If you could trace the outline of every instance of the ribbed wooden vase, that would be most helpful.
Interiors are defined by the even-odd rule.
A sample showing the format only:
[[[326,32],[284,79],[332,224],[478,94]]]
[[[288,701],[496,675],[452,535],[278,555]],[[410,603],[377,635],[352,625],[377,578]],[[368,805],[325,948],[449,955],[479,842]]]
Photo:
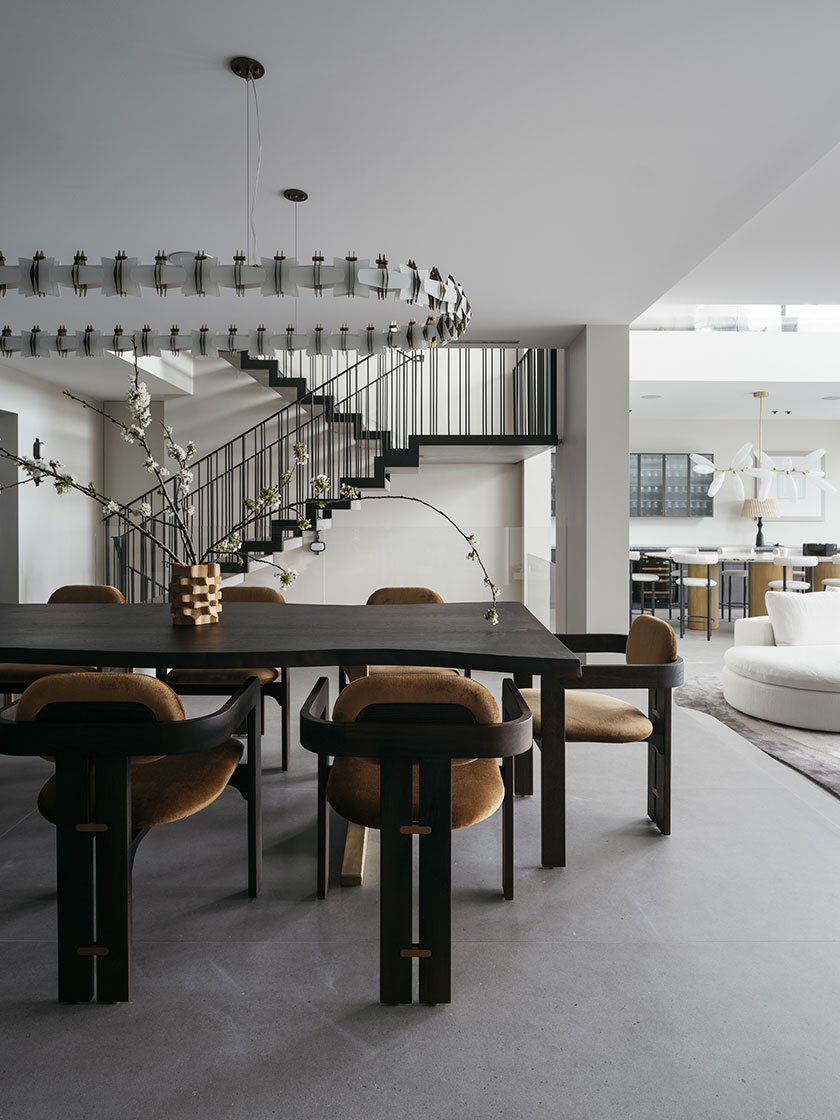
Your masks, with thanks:
[[[218,622],[222,608],[221,599],[221,575],[219,563],[189,565],[173,563],[171,576],[170,601],[173,624],[196,626]]]

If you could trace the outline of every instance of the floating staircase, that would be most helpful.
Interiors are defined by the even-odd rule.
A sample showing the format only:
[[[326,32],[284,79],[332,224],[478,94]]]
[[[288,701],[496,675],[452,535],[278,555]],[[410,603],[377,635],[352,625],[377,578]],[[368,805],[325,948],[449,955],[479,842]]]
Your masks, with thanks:
[[[353,502],[340,496],[344,484],[364,492],[386,492],[393,472],[418,469],[423,461],[454,462],[493,458],[516,462],[556,444],[556,355],[554,351],[465,350],[407,354],[397,351],[350,362],[315,386],[316,366],[304,377],[302,362],[291,372],[274,359],[250,357],[247,353],[225,355],[229,362],[281,393],[288,402],[277,413],[191,464],[194,537],[199,555],[219,540],[243,516],[245,499],[256,497],[263,487],[277,484],[282,473],[292,471],[282,502],[293,504],[318,532],[328,527],[333,509],[351,509]],[[168,596],[170,566],[164,551],[113,516],[106,521],[106,580],[120,587],[129,602],[160,601]],[[296,515],[283,510],[258,516],[243,533],[241,554],[246,572],[252,563],[301,547],[303,534]],[[129,503],[148,502],[152,506],[156,535],[177,552],[178,534],[157,488]],[[330,490],[319,497],[313,494],[313,480],[320,474],[330,479]],[[308,462],[295,466],[294,444],[306,443]],[[223,572],[243,571],[236,562],[224,561]],[[174,479],[166,485],[174,493]]]

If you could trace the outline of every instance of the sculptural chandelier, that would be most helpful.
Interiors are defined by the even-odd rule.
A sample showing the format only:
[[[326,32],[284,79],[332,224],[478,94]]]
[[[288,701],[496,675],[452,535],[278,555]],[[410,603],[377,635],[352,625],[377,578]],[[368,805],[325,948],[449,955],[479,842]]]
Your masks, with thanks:
[[[819,467],[826,449],[817,449],[802,458],[797,467],[790,456],[780,456],[774,459],[763,450],[763,401],[769,395],[767,391],[757,391],[752,394],[759,402],[759,431],[757,449],[752,443],[746,443],[737,451],[728,467],[720,467],[705,456],[694,452],[690,456],[694,473],[713,475],[707,494],[711,497],[720,491],[729,475],[734,480],[737,498],[741,501],[745,500],[744,475],[758,479],[757,501],[766,501],[774,491],[780,498],[794,502],[803,497],[796,479],[808,480],[824,491],[836,491],[835,487],[824,478],[825,472]]]
[[[102,333],[90,325],[69,332],[64,324],[49,332],[37,326],[17,334],[7,325],[0,334],[0,354],[45,357],[51,354],[95,357],[107,352],[124,353],[136,347],[140,357],[188,351],[194,356],[214,356],[218,350],[245,350],[261,356],[304,351],[313,357],[352,351],[367,357],[393,347],[411,351],[446,344],[461,337],[472,317],[469,301],[460,283],[435,267],[420,269],[412,258],[392,268],[384,253],[372,260],[354,255],[328,258],[318,251],[306,262],[287,256],[281,251],[257,261],[253,214],[261,160],[261,141],[253,194],[250,182],[250,95],[252,90],[259,138],[259,112],[255,83],[266,71],[255,59],[240,57],[231,60],[230,69],[246,82],[246,251],[239,250],[228,265],[206,252],[157,252],[153,262],[144,263],[122,250],[93,264],[81,249],[70,263],[62,263],[40,251],[9,264],[0,251],[0,297],[15,289],[25,297],[55,298],[71,290],[78,299],[95,290],[107,297],[138,297],[144,289],[165,297],[176,291],[188,297],[218,297],[224,288],[242,296],[254,291],[270,300],[296,301],[301,289],[348,299],[396,300],[420,311],[401,324],[392,316],[353,331],[345,322],[331,328],[318,323],[299,331],[296,308],[286,319],[287,326],[272,330],[263,324],[241,332],[234,324],[223,330],[212,330],[205,324],[182,331],[177,324],[162,332],[146,325],[126,330],[120,325]],[[291,188],[282,194],[296,206],[307,199],[306,191]]]

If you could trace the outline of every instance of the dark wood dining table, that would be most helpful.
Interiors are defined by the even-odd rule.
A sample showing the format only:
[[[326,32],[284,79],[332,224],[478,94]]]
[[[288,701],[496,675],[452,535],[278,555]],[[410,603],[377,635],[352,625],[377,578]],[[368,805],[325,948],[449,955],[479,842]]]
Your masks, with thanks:
[[[485,603],[458,603],[378,606],[287,604],[278,612],[257,603],[226,603],[218,623],[195,627],[173,626],[167,604],[50,604],[0,605],[0,658],[1,662],[128,666],[149,668],[284,667],[377,664],[446,666],[511,674],[521,687],[540,677],[542,694],[541,779],[541,862],[544,867],[565,866],[565,682],[581,676],[580,660],[520,603],[499,603],[500,625],[493,626],[484,619]],[[261,877],[261,831],[258,813],[250,831],[250,847],[254,862],[250,893],[255,894]],[[520,789],[527,791],[527,774]]]

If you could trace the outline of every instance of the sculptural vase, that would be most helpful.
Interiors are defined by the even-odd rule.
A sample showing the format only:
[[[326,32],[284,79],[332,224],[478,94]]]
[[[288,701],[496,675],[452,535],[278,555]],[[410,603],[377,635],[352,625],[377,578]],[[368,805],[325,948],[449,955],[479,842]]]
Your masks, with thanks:
[[[194,626],[217,623],[222,608],[221,601],[221,571],[218,563],[189,565],[173,563],[171,572],[170,601],[173,624]]]

